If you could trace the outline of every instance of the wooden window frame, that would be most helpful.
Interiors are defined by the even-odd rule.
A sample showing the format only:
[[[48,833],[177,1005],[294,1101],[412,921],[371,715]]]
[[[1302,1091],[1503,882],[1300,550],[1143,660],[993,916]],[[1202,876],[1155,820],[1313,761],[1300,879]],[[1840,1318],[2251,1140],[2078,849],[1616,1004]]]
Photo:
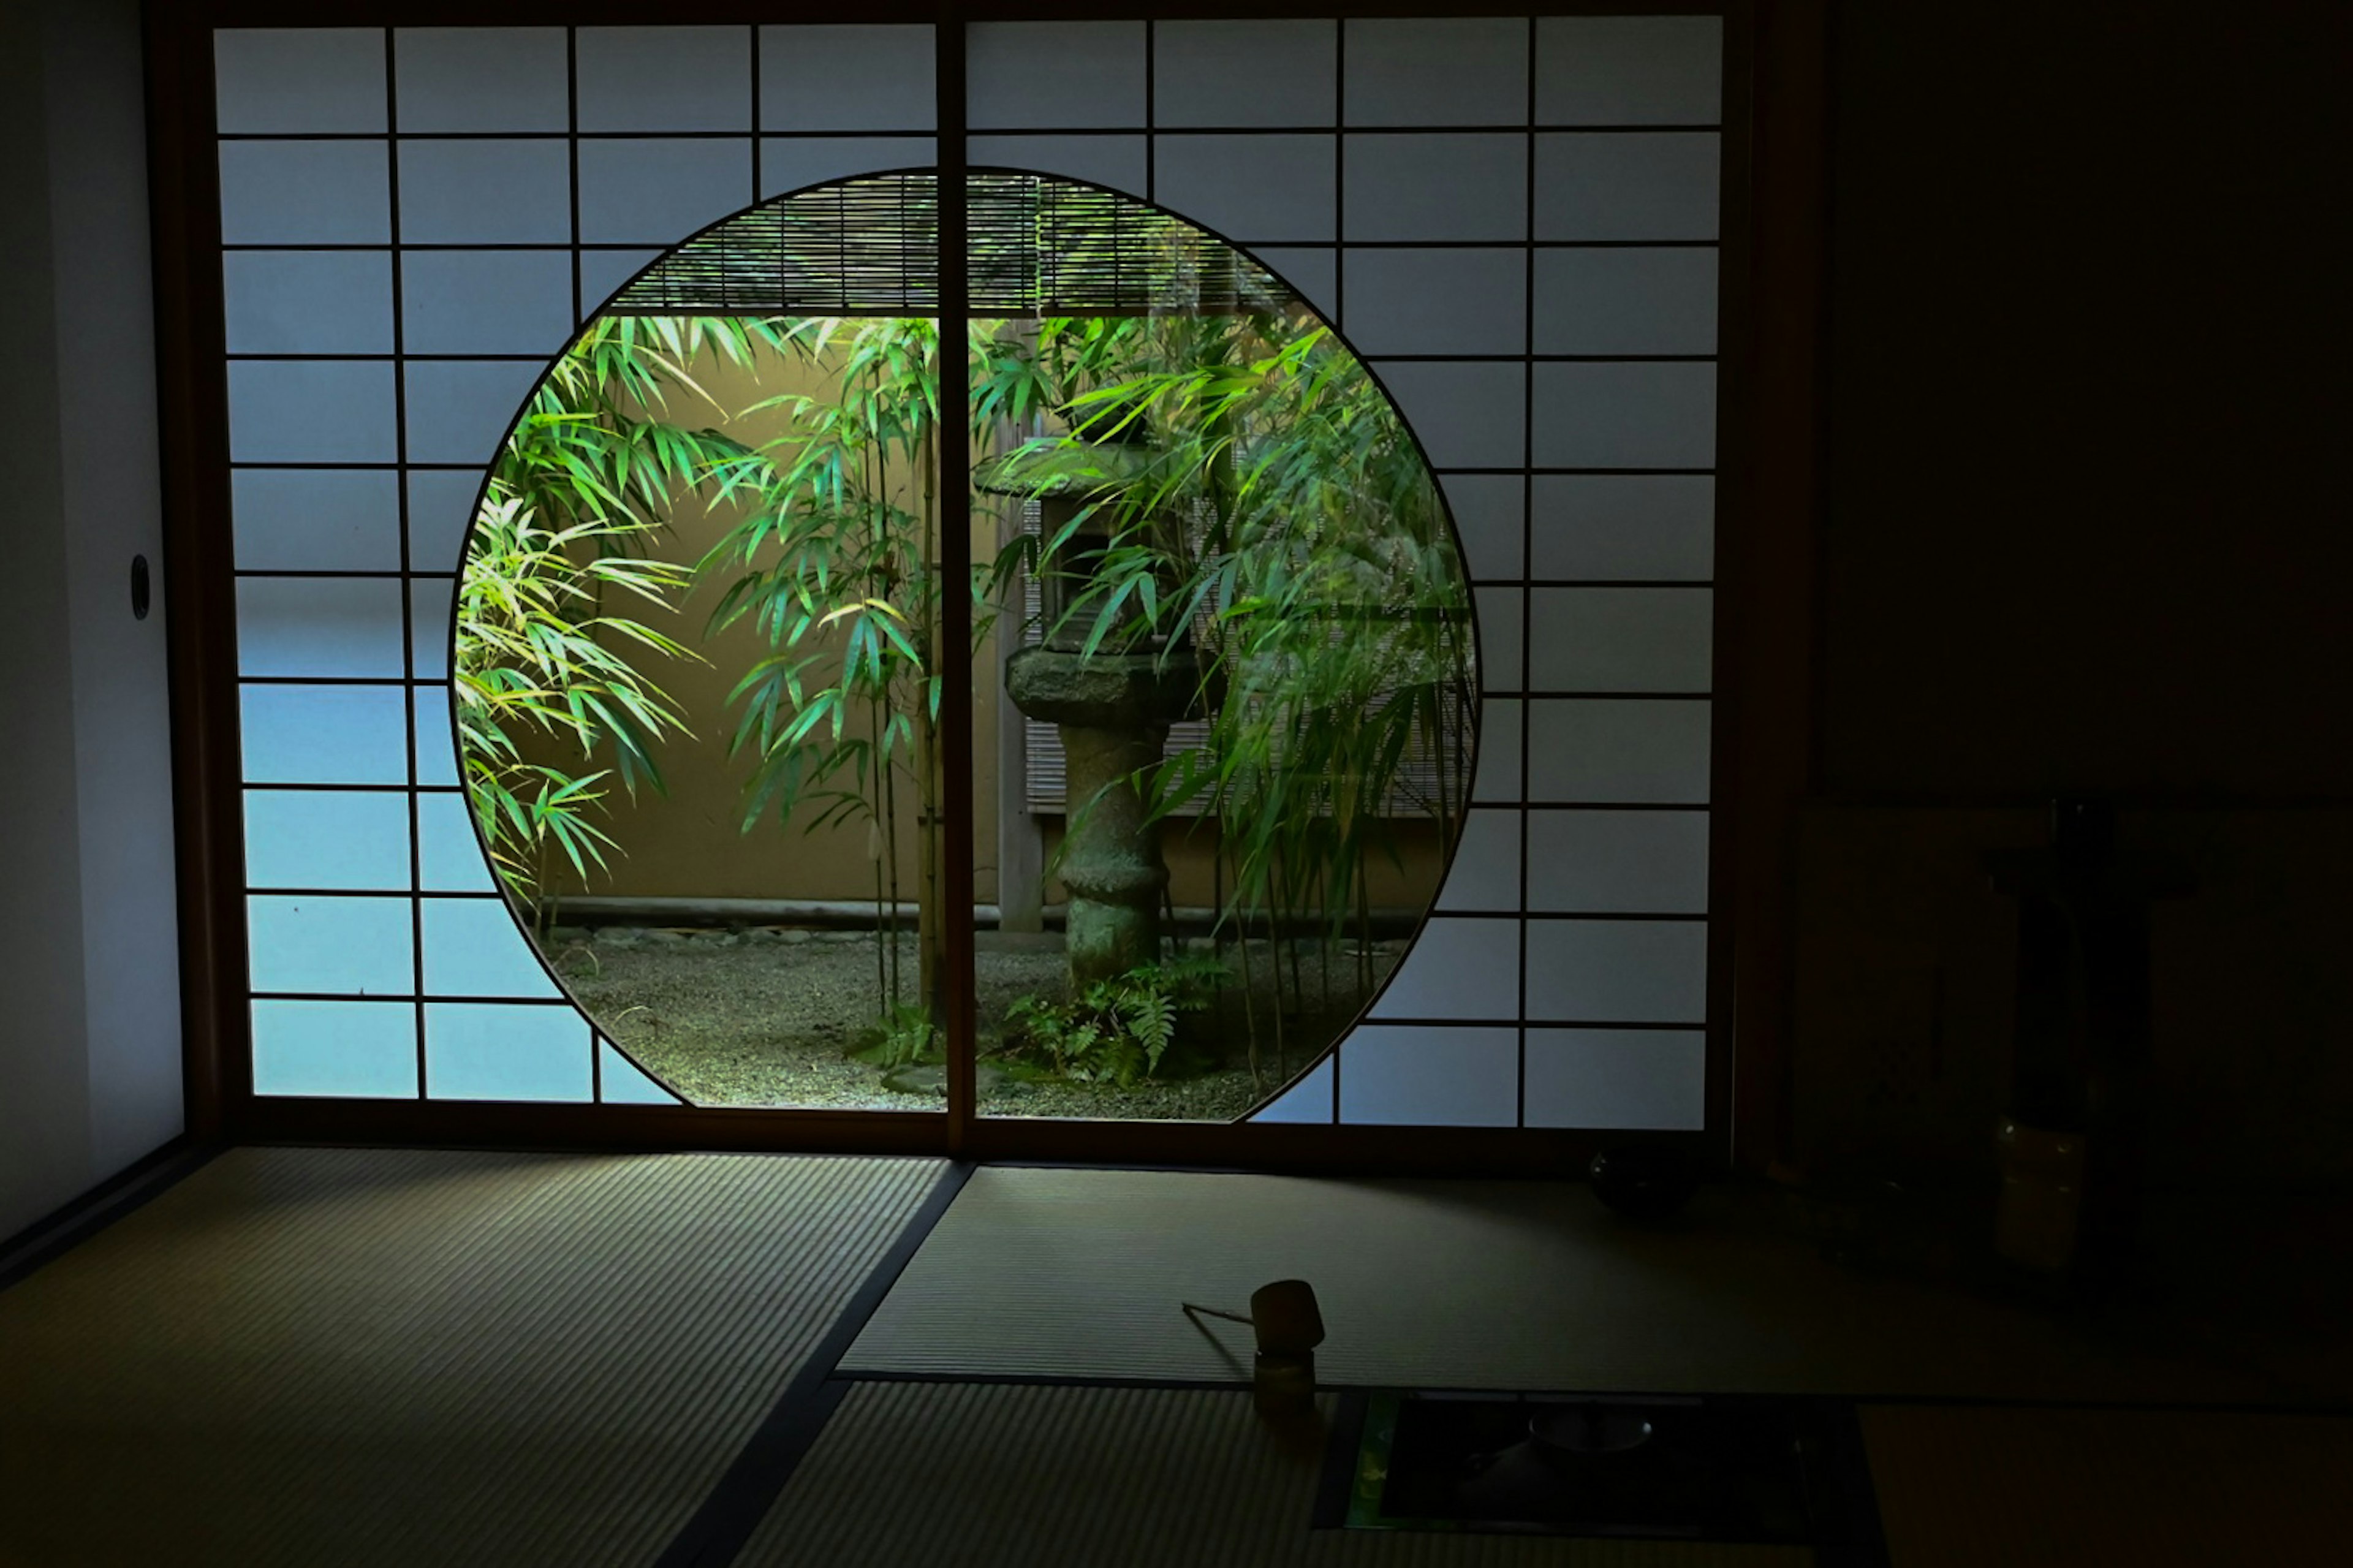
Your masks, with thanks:
[[[1707,13],[1725,20],[1727,134],[1719,475],[1706,1131],[1623,1135],[1575,1130],[1039,1121],[975,1116],[971,1054],[959,1052],[946,1114],[630,1106],[340,1100],[255,1097],[250,1081],[235,625],[229,549],[226,379],[210,37],[216,27],[641,24],[643,14],[602,0],[374,1],[328,8],[274,0],[193,0],[147,7],[150,151],[165,513],[187,1126],[196,1140],[646,1150],[827,1151],[1332,1172],[1546,1174],[1575,1171],[1604,1142],[1669,1142],[1753,1171],[1788,1143],[1795,848],[1799,808],[1810,782],[1824,222],[1828,0],[1740,0],[1723,5],[1533,4],[1511,16]],[[668,23],[920,22],[942,27],[944,66],[960,63],[964,23],[1105,18],[1091,5],[873,0],[859,6],[684,2],[663,15]],[[942,70],[940,138],[944,192],[963,168],[962,71]],[[1303,1],[1281,16],[1357,18],[1430,16],[1429,0]],[[1262,19],[1263,6],[1138,0],[1117,19]],[[954,865],[972,862],[970,779],[953,771],[944,849]],[[970,917],[950,922],[951,963],[969,963]],[[950,1026],[969,1039],[973,997],[959,986]]]

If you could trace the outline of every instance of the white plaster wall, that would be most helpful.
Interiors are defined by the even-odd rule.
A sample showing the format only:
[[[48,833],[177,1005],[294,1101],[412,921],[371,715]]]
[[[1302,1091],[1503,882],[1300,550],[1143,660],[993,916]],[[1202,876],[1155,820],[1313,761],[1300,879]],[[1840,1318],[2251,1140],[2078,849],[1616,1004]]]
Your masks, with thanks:
[[[0,134],[9,200],[0,204],[0,340],[8,345],[0,384],[0,427],[11,432],[9,481],[0,497],[7,568],[0,574],[0,731],[7,750],[0,778],[0,1231],[5,1237],[167,1142],[182,1130],[180,1039],[142,78],[137,6],[129,0],[0,8]],[[129,609],[130,561],[138,552],[155,567],[156,607],[142,623]]]
[[[182,1069],[162,525],[142,70],[138,6],[130,0],[51,2],[48,16],[49,147],[64,514],[70,616],[92,1161],[100,1174],[121,1167],[182,1131]],[[143,622],[130,614],[130,561],[137,553],[150,562],[153,605]]]

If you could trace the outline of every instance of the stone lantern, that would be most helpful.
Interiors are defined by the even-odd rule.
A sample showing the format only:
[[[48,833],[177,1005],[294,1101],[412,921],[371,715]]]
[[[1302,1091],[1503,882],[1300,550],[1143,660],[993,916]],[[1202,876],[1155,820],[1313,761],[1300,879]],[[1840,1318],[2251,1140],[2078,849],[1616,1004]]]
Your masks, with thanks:
[[[1148,472],[1155,453],[1141,440],[1071,443],[1045,452],[1018,453],[977,467],[974,484],[982,491],[1039,500],[1045,541],[1070,534],[1039,563],[1044,642],[1011,654],[1004,673],[1008,696],[1025,715],[1057,725],[1066,757],[1067,826],[1059,874],[1069,894],[1065,950],[1075,985],[1115,976],[1158,957],[1158,916],[1168,878],[1155,825],[1149,824],[1132,776],[1160,763],[1170,725],[1195,709],[1200,676],[1187,628],[1155,632],[1137,605],[1127,603],[1092,652],[1085,649],[1101,616],[1094,572],[1118,525],[1180,529],[1180,520],[1127,518],[1121,498]]]

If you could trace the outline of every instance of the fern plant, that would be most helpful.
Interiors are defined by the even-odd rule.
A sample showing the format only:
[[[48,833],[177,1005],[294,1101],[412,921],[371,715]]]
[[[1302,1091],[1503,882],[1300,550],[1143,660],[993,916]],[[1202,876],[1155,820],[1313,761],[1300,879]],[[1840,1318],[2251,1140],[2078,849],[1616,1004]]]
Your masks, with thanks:
[[[926,1062],[938,1062],[944,1056],[943,1036],[927,1009],[918,1005],[902,1004],[893,1007],[860,1034],[845,1054],[850,1058],[888,1070]]]
[[[1227,973],[1223,965],[1211,958],[1188,957],[1140,966],[1113,979],[1093,982],[1068,999],[1022,998],[1008,1008],[999,1056],[1048,1075],[1080,1082],[1104,1082],[1125,1088],[1157,1072],[1177,1038],[1182,1016],[1208,1010]]]

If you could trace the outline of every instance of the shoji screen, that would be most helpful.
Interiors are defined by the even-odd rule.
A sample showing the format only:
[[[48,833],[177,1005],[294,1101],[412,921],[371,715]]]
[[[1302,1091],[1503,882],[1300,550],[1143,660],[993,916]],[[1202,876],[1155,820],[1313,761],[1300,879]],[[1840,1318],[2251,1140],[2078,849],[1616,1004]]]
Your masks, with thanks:
[[[1477,587],[1484,697],[1475,807],[1433,917],[1366,1023],[1260,1121],[1696,1129],[1704,1112],[1722,28],[1715,17],[1002,24],[971,30],[971,158],[1072,174],[1144,195],[1249,247],[1324,310],[1395,395],[1442,478]]]
[[[968,32],[969,161],[1066,174],[1144,196],[1247,247],[1325,310],[1394,395],[1442,478],[1477,587],[1483,693],[1475,806],[1433,916],[1365,1023],[1260,1121],[1694,1130],[1705,1110],[1723,31],[1713,16],[976,24]],[[849,26],[245,30],[219,35],[217,65],[258,1092],[563,1100],[668,1098],[590,1034],[504,915],[465,817],[448,719],[447,616],[469,506],[523,393],[580,321],[659,251],[754,200],[843,174],[924,164],[934,156],[930,28]]]
[[[256,1092],[270,1094],[667,1102],[671,1097],[591,1033],[506,914],[466,815],[448,717],[448,620],[464,534],[487,463],[537,376],[581,322],[662,249],[761,197],[845,174],[933,161],[934,42],[928,26],[234,29],[216,36]]]

